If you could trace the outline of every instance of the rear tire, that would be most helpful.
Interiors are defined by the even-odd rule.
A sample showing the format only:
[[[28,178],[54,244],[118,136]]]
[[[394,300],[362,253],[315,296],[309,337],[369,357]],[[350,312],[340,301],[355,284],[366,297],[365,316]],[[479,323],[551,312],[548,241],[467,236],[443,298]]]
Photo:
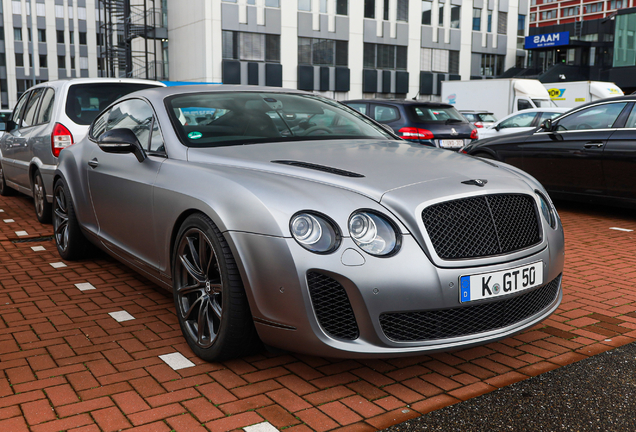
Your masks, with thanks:
[[[229,247],[222,234],[210,218],[202,214],[193,214],[184,221],[177,235],[172,258],[173,294],[177,315],[182,332],[189,346],[198,357],[211,362],[234,358],[254,352],[262,346],[255,329],[248,302],[238,269]]]
[[[4,172],[1,163],[0,164],[0,196],[10,196],[14,194],[14,190],[7,185],[5,181]]]
[[[68,187],[62,179],[58,179],[55,184],[54,189],[53,214],[54,236],[57,249],[61,257],[66,260],[77,260],[88,256],[92,248],[92,246],[82,233],[75,213],[74,206]]]
[[[39,170],[36,170],[33,176],[32,188],[35,212],[37,218],[40,223],[47,224],[51,222],[52,210],[52,204],[48,203],[46,197],[46,191],[44,185],[43,179]]]

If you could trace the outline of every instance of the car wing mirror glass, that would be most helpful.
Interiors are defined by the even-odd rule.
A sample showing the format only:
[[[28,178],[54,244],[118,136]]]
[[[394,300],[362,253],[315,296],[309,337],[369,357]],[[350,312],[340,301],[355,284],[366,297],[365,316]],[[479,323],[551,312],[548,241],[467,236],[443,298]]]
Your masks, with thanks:
[[[136,136],[130,129],[122,128],[117,129],[113,129],[102,134],[97,141],[98,145],[102,151],[109,153],[118,153],[122,154],[129,153],[133,153],[141,163],[146,158],[146,154]]]
[[[542,122],[540,126],[541,130],[546,131],[551,131],[552,129],[552,120],[550,119],[546,119],[546,120]]]

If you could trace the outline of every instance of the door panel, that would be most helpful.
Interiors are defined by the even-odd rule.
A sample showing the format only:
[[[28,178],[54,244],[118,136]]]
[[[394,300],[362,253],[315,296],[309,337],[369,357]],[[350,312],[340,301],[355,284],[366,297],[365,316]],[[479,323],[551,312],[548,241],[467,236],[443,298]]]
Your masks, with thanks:
[[[606,192],[608,196],[616,197],[626,199],[636,200],[636,175],[633,174],[636,169],[636,105],[635,103],[623,128],[617,128],[615,132],[611,135],[605,147],[603,158],[603,168],[607,190]]]

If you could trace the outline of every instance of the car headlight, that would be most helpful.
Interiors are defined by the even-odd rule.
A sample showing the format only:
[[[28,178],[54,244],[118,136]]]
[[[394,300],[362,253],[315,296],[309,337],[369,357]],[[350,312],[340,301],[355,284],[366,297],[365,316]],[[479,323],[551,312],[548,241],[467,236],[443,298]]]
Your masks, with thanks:
[[[314,213],[306,212],[301,212],[296,214],[291,218],[290,225],[290,231],[295,240],[304,248],[315,253],[324,254],[332,252],[338,248],[340,241],[340,234],[335,224],[325,216]]]
[[[558,217],[555,210],[546,198],[542,194],[537,191],[536,193],[539,198],[540,202],[540,209],[543,216],[546,221],[547,221],[551,228],[556,228]]]
[[[364,251],[372,255],[379,256],[385,256],[390,255],[397,251],[400,245],[400,238],[393,224],[383,217],[375,213],[367,211],[357,211],[350,217],[348,226],[351,237],[358,246]]]

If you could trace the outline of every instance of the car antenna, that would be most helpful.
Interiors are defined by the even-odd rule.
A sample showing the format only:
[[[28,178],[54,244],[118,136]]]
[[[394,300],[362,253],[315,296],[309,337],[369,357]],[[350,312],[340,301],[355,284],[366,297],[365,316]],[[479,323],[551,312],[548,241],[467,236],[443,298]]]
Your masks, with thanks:
[[[416,101],[418,96],[419,96],[420,92],[418,91],[416,95],[411,99],[414,101]]]

